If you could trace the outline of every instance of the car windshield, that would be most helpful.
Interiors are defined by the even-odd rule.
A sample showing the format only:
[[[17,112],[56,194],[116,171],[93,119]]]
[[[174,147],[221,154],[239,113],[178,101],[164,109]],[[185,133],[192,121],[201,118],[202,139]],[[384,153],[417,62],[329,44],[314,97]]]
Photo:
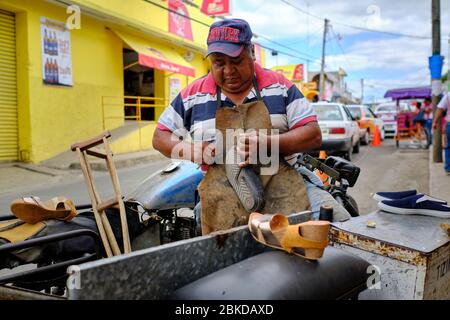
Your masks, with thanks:
[[[314,105],[313,108],[318,117],[319,122],[320,121],[342,121],[343,119],[342,113],[337,105]]]
[[[370,108],[366,107],[364,107],[364,110],[367,118],[373,118],[374,116],[374,114]]]
[[[396,106],[392,105],[393,106],[380,106],[377,108],[377,112],[396,112]]]
[[[391,112],[395,113],[397,112],[397,108],[395,104],[387,104],[385,105],[380,105],[376,110],[376,112]],[[400,106],[400,110],[403,111],[410,111],[410,110],[407,104],[403,103],[401,103]]]
[[[361,119],[362,117],[361,113],[361,109],[358,107],[350,107],[348,108],[350,112],[353,117],[353,118],[357,118]]]

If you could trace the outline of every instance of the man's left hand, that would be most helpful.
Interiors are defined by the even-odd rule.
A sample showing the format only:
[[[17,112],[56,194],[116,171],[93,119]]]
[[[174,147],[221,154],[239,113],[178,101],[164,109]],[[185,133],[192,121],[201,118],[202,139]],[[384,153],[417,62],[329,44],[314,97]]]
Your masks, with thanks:
[[[263,144],[267,146],[266,150],[268,150],[270,142],[270,137],[258,130],[249,132],[245,133],[239,136],[237,144],[237,148],[239,159],[242,161],[238,163],[240,167],[245,167],[251,164],[257,164],[258,160],[258,152]]]

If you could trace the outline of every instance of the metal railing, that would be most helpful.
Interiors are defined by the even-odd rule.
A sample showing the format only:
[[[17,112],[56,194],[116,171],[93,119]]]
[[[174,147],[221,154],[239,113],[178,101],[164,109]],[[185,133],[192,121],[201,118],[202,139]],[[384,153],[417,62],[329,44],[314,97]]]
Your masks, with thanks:
[[[106,121],[110,119],[120,119],[142,121],[142,109],[149,108],[155,109],[155,117],[154,121],[157,121],[156,114],[157,109],[163,111],[167,104],[167,99],[158,97],[127,96],[102,96],[102,101],[103,129],[106,130]],[[126,108],[135,108],[135,115],[127,116],[107,116],[105,113],[107,109],[112,110],[110,109],[114,107],[122,107],[125,113]]]
[[[127,96],[126,96],[102,96],[102,117],[103,131],[108,129],[106,122],[109,120],[120,119],[137,121],[139,129],[139,144],[142,151],[141,134],[142,121],[147,123],[158,122],[158,111],[163,111],[167,106],[168,101],[164,98],[158,97]],[[142,110],[145,109],[154,109],[154,120],[142,120]],[[128,110],[134,110],[134,115],[126,115]],[[119,113],[120,111],[120,115],[116,115]]]

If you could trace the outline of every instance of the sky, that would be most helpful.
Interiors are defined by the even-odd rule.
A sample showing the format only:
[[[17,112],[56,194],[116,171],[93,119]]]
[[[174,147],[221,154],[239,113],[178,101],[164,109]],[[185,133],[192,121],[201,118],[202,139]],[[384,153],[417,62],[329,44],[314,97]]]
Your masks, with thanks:
[[[342,68],[347,72],[346,82],[353,96],[361,97],[361,79],[364,79],[364,102],[369,103],[382,100],[386,91],[393,88],[430,85],[428,58],[432,54],[431,0],[232,0],[232,17],[246,19],[257,36],[254,40],[262,45],[279,51],[278,56],[272,56],[271,51],[266,49],[266,64],[268,68],[279,65],[304,63],[309,71],[319,71],[325,17],[330,20],[331,27],[327,37],[326,48],[326,71],[333,71]],[[445,58],[444,73],[448,70],[450,26],[450,0],[441,0],[441,53]],[[402,35],[392,35],[352,28],[347,25],[394,33]]]

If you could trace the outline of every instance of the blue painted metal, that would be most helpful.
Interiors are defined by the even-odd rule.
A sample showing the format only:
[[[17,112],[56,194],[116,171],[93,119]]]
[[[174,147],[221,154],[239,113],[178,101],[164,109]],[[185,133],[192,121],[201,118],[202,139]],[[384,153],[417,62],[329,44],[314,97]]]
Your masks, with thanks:
[[[125,201],[135,201],[139,203],[147,210],[159,210],[179,208],[193,208],[195,205],[195,193],[198,185],[204,177],[199,165],[186,161],[179,161],[181,162],[171,164],[166,168],[155,173],[142,182],[132,193],[125,198]]]

